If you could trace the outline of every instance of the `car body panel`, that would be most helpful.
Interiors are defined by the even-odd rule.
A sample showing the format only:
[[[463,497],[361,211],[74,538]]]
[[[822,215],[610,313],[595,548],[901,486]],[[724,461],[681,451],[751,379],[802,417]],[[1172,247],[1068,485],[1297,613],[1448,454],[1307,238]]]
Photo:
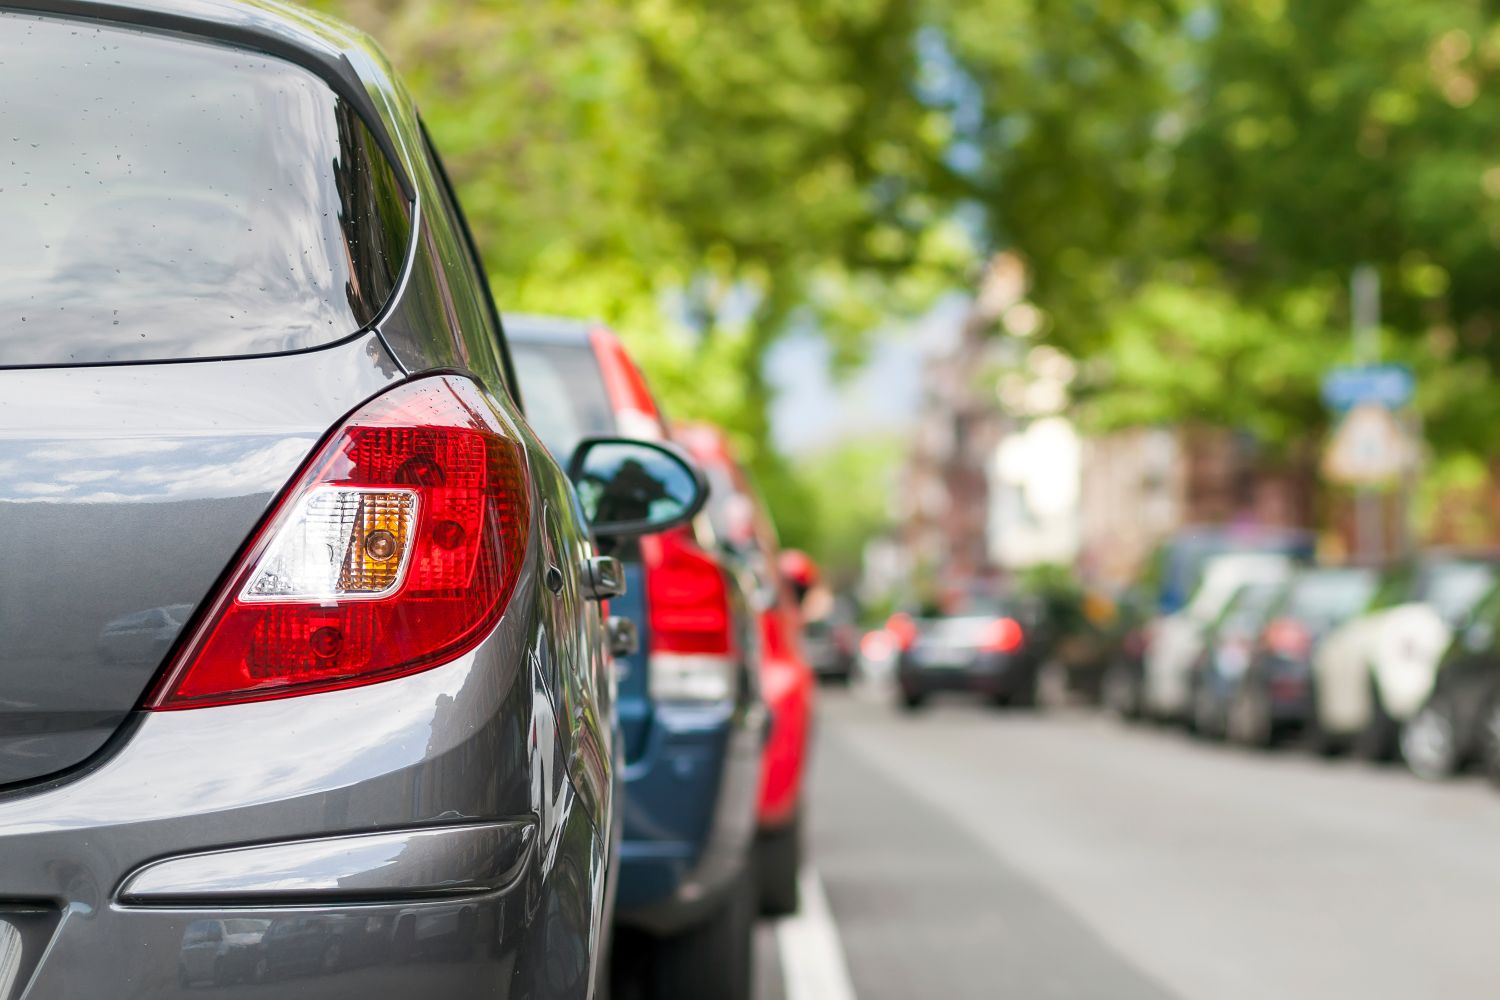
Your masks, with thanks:
[[[377,337],[370,335],[307,354],[219,362],[0,371],[0,515],[8,529],[0,538],[0,624],[8,643],[0,668],[0,785],[29,781],[78,765],[100,749],[141,700],[187,621],[281,491],[330,428],[359,403],[402,376]]]

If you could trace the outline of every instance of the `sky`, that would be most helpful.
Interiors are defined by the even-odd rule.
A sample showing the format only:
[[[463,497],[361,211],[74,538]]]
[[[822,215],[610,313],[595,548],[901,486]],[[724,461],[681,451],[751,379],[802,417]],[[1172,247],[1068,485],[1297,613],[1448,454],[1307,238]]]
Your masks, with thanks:
[[[778,393],[771,414],[772,434],[777,448],[790,456],[824,449],[850,438],[909,430],[920,403],[921,375],[927,357],[952,347],[967,303],[961,295],[945,299],[911,325],[882,331],[874,335],[866,364],[851,375],[835,381],[830,372],[830,353],[825,343],[814,334],[796,334],[781,340],[766,359],[767,377]]]

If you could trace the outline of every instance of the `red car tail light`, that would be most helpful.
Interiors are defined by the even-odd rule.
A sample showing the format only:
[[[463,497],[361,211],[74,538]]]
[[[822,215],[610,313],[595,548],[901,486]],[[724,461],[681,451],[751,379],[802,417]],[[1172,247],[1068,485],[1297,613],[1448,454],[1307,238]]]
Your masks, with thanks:
[[[1012,653],[1020,649],[1024,640],[1024,633],[1020,624],[1012,618],[1002,617],[988,623],[985,627],[981,640],[981,647],[988,652]]]
[[[278,502],[155,691],[149,705],[157,710],[200,707],[346,688],[414,673],[466,653],[487,636],[502,616],[518,578],[529,535],[529,485],[523,450],[471,381],[441,375],[402,384],[359,409],[327,440]]]
[[[728,585],[719,563],[697,546],[684,528],[660,535],[644,537],[640,542],[648,602],[650,688],[653,698],[661,700],[720,701],[734,697],[735,649]]]
[[[909,651],[916,640],[917,634],[917,627],[911,616],[903,612],[896,612],[889,617],[885,626],[885,630],[894,640],[898,648],[903,651]]]
[[[1298,659],[1308,654],[1312,644],[1311,634],[1302,624],[1290,618],[1278,618],[1268,624],[1263,635],[1263,641],[1266,647],[1276,654],[1292,659]]]

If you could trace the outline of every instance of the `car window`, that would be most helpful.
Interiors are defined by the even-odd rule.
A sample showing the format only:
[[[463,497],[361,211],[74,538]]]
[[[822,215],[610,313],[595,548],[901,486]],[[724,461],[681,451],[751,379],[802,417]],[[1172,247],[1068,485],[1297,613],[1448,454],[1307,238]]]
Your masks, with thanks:
[[[1421,598],[1431,605],[1443,620],[1452,625],[1468,617],[1476,604],[1491,588],[1495,581],[1495,567],[1485,563],[1471,562],[1455,562],[1433,565],[1424,573]]]
[[[1367,606],[1377,586],[1374,572],[1364,569],[1319,570],[1302,574],[1294,582],[1287,596],[1285,609],[1302,620],[1322,625],[1332,625],[1343,621],[1357,614]]]
[[[410,205],[395,171],[354,109],[313,73],[282,60],[186,37],[44,16],[0,12],[0,91],[28,99],[0,101],[0,131],[6,138],[0,171],[6,226],[0,245],[0,366],[73,364],[267,354],[318,346],[350,336],[374,320],[398,282],[410,236]]]
[[[1220,628],[1255,628],[1265,620],[1283,590],[1281,583],[1246,583],[1235,595],[1220,617]]]
[[[607,436],[615,433],[615,422],[598,364],[591,350],[583,344],[547,344],[519,341],[511,344],[512,359],[525,394],[527,419],[543,442],[559,461],[566,462],[581,439],[587,436]]]

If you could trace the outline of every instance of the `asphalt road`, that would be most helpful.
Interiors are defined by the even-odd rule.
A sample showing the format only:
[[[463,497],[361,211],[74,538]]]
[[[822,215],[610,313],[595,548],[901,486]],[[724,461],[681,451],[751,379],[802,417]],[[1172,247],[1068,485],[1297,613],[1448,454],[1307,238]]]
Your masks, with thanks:
[[[824,887],[854,994],[861,1000],[1016,998],[1020,1000],[1230,1000],[1500,996],[1500,958],[1493,946],[1500,909],[1500,795],[1476,779],[1430,787],[1394,768],[1315,760],[1294,752],[1256,754],[1197,743],[1173,731],[1129,727],[1079,710],[1019,714],[954,702],[908,717],[874,695],[824,691],[812,795],[811,862]],[[769,928],[762,931],[762,997],[797,999]]]

